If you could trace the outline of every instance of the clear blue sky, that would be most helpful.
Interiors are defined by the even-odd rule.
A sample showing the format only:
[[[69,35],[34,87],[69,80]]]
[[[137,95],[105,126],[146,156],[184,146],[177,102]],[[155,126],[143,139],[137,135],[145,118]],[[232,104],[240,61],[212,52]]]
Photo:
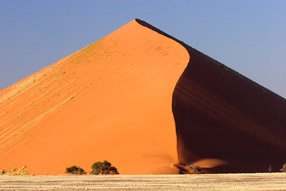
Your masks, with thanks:
[[[140,18],[208,55],[280,95],[286,98],[286,0],[0,0],[0,89],[7,87],[25,77],[94,42],[134,19]]]

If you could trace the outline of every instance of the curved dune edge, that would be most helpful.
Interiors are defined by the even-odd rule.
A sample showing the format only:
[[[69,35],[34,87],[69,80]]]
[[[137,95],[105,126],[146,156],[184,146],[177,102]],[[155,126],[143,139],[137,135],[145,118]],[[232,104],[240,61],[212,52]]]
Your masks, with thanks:
[[[285,162],[286,154],[286,143],[285,139],[286,133],[286,100],[238,73],[183,43],[182,45],[188,50],[190,57],[190,62],[177,84],[173,96],[173,111],[176,124],[178,151],[179,160],[181,164],[197,164],[204,168],[204,172],[267,172],[270,165],[273,171],[279,171]]]
[[[172,94],[177,82],[189,62],[189,55],[185,48],[175,41],[138,24],[138,20],[134,20],[102,39],[42,70],[1,91],[0,96],[1,109],[0,114],[1,121],[0,142],[0,159],[1,169],[18,168],[24,165],[28,166],[28,171],[33,174],[63,174],[66,167],[73,165],[79,165],[88,171],[93,162],[107,160],[117,167],[121,174],[163,174],[178,173],[178,170],[172,165],[178,161],[177,157],[175,125],[172,112]]]
[[[286,100],[265,88],[227,67],[180,41],[147,23],[139,20],[139,23],[157,32],[174,40],[182,45],[188,51],[190,59],[187,67],[179,80],[173,93],[172,107],[176,124],[179,164],[175,165],[183,171],[189,170],[183,166],[189,164],[195,164],[201,166],[204,172],[267,172],[270,165],[273,171],[279,171],[286,159],[286,143],[285,139],[286,133]]]

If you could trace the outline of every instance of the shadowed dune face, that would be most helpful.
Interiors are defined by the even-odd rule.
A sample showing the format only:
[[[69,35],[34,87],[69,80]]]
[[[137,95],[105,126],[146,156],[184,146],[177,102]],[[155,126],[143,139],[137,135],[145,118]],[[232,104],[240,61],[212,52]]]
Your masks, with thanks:
[[[204,168],[205,172],[266,172],[270,164],[275,172],[279,170],[286,159],[286,103],[285,99],[278,96],[241,75],[206,56],[171,36],[143,21],[138,21],[143,25],[182,44],[188,51],[190,58],[190,62],[177,84],[173,94],[173,112],[176,124],[178,156],[180,163],[185,164],[194,163]]]
[[[286,120],[285,116],[286,112],[286,103],[284,99],[263,88],[251,81],[220,64],[191,48],[187,46],[190,56],[190,62],[180,79],[176,87],[173,97],[173,111],[176,123],[176,127],[178,143],[178,155],[180,163],[196,163],[206,168],[210,168],[209,171],[214,172],[266,172],[270,164],[273,171],[279,171],[286,159]]]
[[[1,103],[0,160],[1,168],[8,169],[27,165],[29,173],[42,174],[63,174],[67,166],[78,165],[89,171],[93,162],[107,160],[117,167],[121,174],[162,174],[177,173],[176,169],[172,166],[177,160],[175,123],[172,112],[172,93],[179,78],[186,67],[189,60],[189,55],[185,48],[178,43],[143,26],[135,20],[95,43],[30,76],[8,88],[1,91]]]

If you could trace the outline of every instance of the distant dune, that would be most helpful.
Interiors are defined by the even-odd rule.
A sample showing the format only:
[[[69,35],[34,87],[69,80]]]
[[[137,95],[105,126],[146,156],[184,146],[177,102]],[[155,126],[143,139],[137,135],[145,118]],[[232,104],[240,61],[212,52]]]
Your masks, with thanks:
[[[100,40],[7,88],[0,91],[0,168],[7,169],[27,165],[29,173],[40,174],[63,174],[67,166],[78,165],[89,171],[93,162],[107,160],[117,167],[121,174],[168,174],[179,173],[174,163],[186,164],[195,163],[204,168],[204,172],[266,172],[270,164],[275,172],[286,162],[286,103],[284,99],[185,44],[143,21],[136,19]]]

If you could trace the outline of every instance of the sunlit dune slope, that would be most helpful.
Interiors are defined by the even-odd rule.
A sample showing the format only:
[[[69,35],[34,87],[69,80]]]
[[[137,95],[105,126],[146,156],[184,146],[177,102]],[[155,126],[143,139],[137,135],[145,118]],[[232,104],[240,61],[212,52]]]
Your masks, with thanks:
[[[177,173],[177,171],[172,165],[177,162],[176,135],[175,123],[172,113],[172,96],[176,83],[188,64],[189,58],[187,50],[177,42],[146,27],[134,20],[100,40],[5,89],[0,92],[0,129],[0,168],[8,169],[13,167],[18,168],[24,165],[28,165],[28,172],[36,174],[63,174],[67,166],[79,165],[89,172],[93,162],[107,160],[117,167],[121,174]]]

